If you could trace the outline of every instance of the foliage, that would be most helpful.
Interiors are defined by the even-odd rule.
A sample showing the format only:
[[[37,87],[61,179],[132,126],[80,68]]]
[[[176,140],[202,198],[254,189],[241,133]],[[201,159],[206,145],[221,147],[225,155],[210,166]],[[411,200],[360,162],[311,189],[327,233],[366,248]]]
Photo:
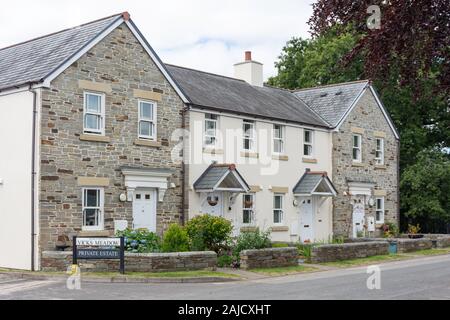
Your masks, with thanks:
[[[125,246],[125,250],[134,253],[144,253],[161,252],[160,242],[161,243],[159,236],[152,232],[150,232],[146,229],[133,230],[131,229],[125,229],[127,230],[117,232],[116,236],[120,237],[124,237]]]
[[[312,256],[312,248],[316,245],[312,244],[299,244],[297,245],[299,256],[303,257],[308,261],[310,261]]]
[[[417,163],[407,168],[404,172],[401,179],[401,187],[402,191],[401,198],[401,204],[406,218],[409,223],[420,223],[425,232],[446,232],[445,228],[446,224],[450,223],[450,155],[443,153],[439,150],[427,150],[419,153]]]
[[[272,248],[285,248],[289,247],[289,245],[285,243],[273,243],[272,246]]]
[[[270,236],[270,231],[262,232],[259,228],[254,231],[246,232],[241,233],[238,237],[236,241],[235,245],[233,249],[233,256],[237,259],[239,259],[240,252],[245,250],[270,248],[272,246]]]
[[[408,227],[408,234],[415,235],[419,233],[421,229],[419,224],[415,225],[413,225],[409,224]]]
[[[196,251],[212,250],[213,251],[218,252],[225,247],[230,240],[233,227],[232,226],[231,222],[221,217],[216,217],[209,215],[200,215],[190,220],[186,225],[186,230],[191,242],[191,248]]]
[[[386,238],[394,238],[398,236],[399,232],[398,227],[393,223],[385,223],[382,227],[383,233],[383,237]]]
[[[189,251],[189,238],[187,233],[184,228],[177,224],[171,224],[168,229],[164,235],[162,246],[163,252],[185,252]]]
[[[227,267],[232,267],[234,264],[234,260],[233,256],[232,256],[228,254],[224,254],[224,255],[219,256],[217,262],[218,267],[222,268]]]

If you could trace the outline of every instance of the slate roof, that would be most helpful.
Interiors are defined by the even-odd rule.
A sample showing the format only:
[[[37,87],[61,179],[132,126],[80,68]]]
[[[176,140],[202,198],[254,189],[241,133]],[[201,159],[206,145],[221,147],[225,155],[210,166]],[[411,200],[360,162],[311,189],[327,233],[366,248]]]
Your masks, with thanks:
[[[318,185],[321,180],[326,179],[328,179],[327,180],[334,190],[332,190],[336,192],[336,190],[334,186],[328,176],[326,172],[313,172],[307,171],[302,177],[295,187],[294,186],[293,193],[296,194],[310,194],[315,191],[314,188]]]
[[[73,28],[65,30],[25,42],[12,46],[0,49],[0,90],[11,88],[31,83],[39,82],[44,78],[55,70],[71,57],[92,41],[97,35],[101,33],[122,16],[119,14]]]
[[[341,119],[352,105],[355,100],[366,87],[370,84],[368,80],[362,81],[344,83],[300,90],[293,93],[304,102],[327,122],[332,128],[336,127]]]
[[[270,87],[259,87],[251,85],[242,80],[218,75],[196,70],[166,64],[167,69],[192,104],[196,106],[212,108],[221,111],[227,111],[247,115],[259,116],[267,118],[294,122],[322,127],[329,127],[328,124],[308,108],[305,104],[289,91]]]
[[[236,169],[234,165],[224,164],[213,164],[207,168],[203,174],[200,177],[194,184],[194,190],[212,190],[217,184],[225,175],[229,174],[233,171],[236,171],[239,176],[246,185],[247,189],[250,189],[248,185]]]

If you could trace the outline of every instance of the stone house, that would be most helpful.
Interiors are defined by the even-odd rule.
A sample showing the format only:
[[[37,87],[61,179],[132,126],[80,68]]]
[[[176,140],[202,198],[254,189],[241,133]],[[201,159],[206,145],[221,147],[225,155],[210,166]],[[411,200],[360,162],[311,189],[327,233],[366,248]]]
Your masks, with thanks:
[[[172,133],[183,125],[181,113],[187,100],[175,84],[165,67],[128,15],[124,13],[56,33],[0,50],[0,216],[2,220],[0,227],[0,266],[33,270],[39,267],[40,252],[54,249],[59,237],[78,235],[101,236],[112,235],[115,229],[124,227],[145,228],[161,234],[170,223],[179,223],[182,216],[183,177],[182,164],[173,160],[171,153],[176,143],[171,140]]]
[[[42,250],[55,250],[60,238],[77,235],[108,236],[125,227],[147,229],[162,235],[170,223],[183,223],[196,215],[205,213],[222,216],[233,222],[236,234],[257,228],[270,230],[273,241],[307,241],[327,240],[334,235],[356,237],[363,232],[375,235],[386,221],[398,224],[398,185],[399,135],[369,80],[294,91],[283,90],[263,85],[263,65],[253,60],[249,51],[244,62],[236,64],[233,78],[166,64],[161,61],[126,12],[9,47],[0,49],[0,220],[0,268],[39,269]]]

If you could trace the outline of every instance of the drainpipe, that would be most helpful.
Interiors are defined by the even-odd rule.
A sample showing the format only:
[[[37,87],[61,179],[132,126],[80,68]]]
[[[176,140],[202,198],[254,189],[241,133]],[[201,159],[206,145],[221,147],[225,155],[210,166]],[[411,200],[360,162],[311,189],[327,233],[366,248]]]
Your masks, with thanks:
[[[31,184],[31,270],[35,272],[35,235],[36,237],[35,230],[35,192],[36,172],[35,168],[36,164],[35,158],[36,154],[36,138],[37,116],[37,91],[33,90],[31,84],[29,90],[33,95],[33,108],[32,131],[32,161]]]
[[[185,124],[186,118],[186,114],[189,108],[185,107],[182,111],[182,118],[183,140],[183,151],[182,153],[183,157],[182,162],[182,173],[183,171],[182,178],[182,209],[180,218],[180,222],[182,226],[184,226],[186,221],[185,220],[186,196],[186,183],[188,180],[186,176],[186,166],[184,158],[186,154],[185,151],[185,143],[186,143],[184,135],[185,134],[186,122]]]

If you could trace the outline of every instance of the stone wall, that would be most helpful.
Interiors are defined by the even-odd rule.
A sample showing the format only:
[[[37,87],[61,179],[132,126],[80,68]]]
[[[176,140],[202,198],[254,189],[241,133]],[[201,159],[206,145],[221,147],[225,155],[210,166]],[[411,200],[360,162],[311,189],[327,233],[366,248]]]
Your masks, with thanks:
[[[270,248],[272,249],[252,250],[245,250],[240,253],[241,268],[244,269],[266,268],[277,267],[281,267],[294,266],[298,265],[298,248]]]
[[[430,239],[424,238],[422,239],[396,239],[397,245],[397,252],[399,253],[403,253],[416,251],[430,249],[433,247],[433,241]]]
[[[122,24],[53,81],[50,89],[42,89],[40,164],[40,193],[39,197],[40,215],[40,250],[54,250],[58,234],[75,235],[82,230],[82,188],[77,182],[78,177],[106,178],[109,183],[105,188],[104,229],[113,234],[115,220],[127,220],[130,227],[132,226],[132,202],[119,202],[119,195],[126,191],[120,167],[127,166],[138,168],[157,168],[172,169],[174,173],[168,181],[176,186],[167,190],[163,202],[157,202],[157,233],[162,234],[169,224],[179,222],[182,212],[182,166],[172,160],[171,153],[177,142],[171,140],[171,134],[182,126],[182,116],[183,102],[126,25]],[[85,86],[80,85],[80,81],[95,82],[94,88],[108,87],[110,91],[105,92],[105,136],[110,141],[104,142],[85,141],[80,138],[83,133],[83,95]],[[143,90],[148,96],[157,98],[157,142],[152,145],[140,145],[135,143],[138,138],[138,97],[135,90]]]
[[[388,242],[384,241],[378,242],[350,243],[347,244],[323,245],[312,248],[311,263],[320,263],[329,262],[352,259],[369,257],[379,255],[385,255],[389,254],[389,246]]]
[[[214,252],[185,252],[181,253],[161,253],[141,254],[125,253],[125,272],[154,272],[177,271],[216,269],[217,265],[217,254]],[[66,271],[68,267],[72,264],[72,252],[44,251],[42,255],[41,265],[42,271]],[[85,260],[79,259],[78,261],[82,271],[115,272],[119,270],[119,260]]]
[[[333,170],[332,179],[339,194],[333,200],[333,230],[335,236],[353,237],[352,215],[353,209],[351,196],[343,195],[349,191],[348,181],[375,183],[375,187],[372,196],[381,195],[385,197],[385,222],[399,223],[398,200],[398,143],[389,125],[370,90],[367,90],[361,98],[358,103],[342,125],[337,133],[333,133],[333,147],[332,162]],[[362,136],[362,163],[353,164],[352,155],[352,137],[355,128],[359,130]],[[385,151],[385,165],[379,166],[375,164],[376,136],[384,135]],[[366,217],[375,216],[375,207],[364,206]],[[381,233],[378,229],[377,234]]]

